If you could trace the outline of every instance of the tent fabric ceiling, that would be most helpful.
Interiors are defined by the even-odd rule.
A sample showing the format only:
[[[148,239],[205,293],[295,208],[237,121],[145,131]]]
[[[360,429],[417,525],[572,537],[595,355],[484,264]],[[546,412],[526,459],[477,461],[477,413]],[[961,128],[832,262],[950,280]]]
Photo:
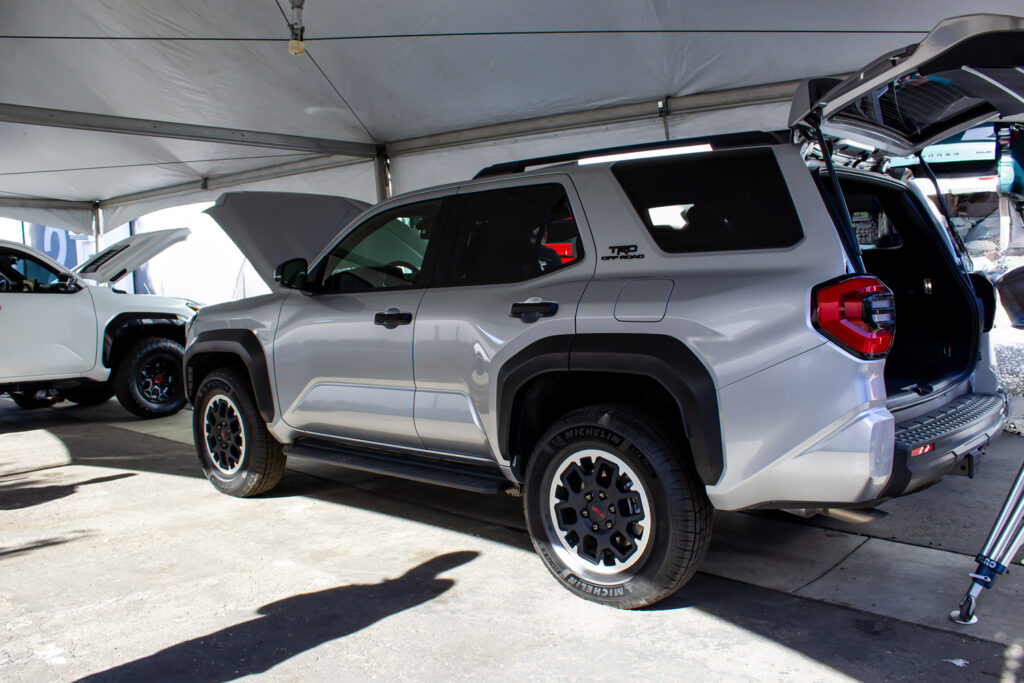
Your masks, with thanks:
[[[808,4],[804,2],[759,3],[748,0],[727,0],[713,4],[659,0],[521,0],[513,4],[354,0],[346,3],[306,0],[306,55],[287,53],[289,0],[114,0],[68,3],[63,0],[6,0],[0,6],[0,100],[9,105],[320,138],[410,149],[417,138],[512,122],[852,71],[887,50],[917,41],[940,20],[969,10],[950,0]],[[168,199],[160,196],[118,202],[116,198],[195,181],[195,190],[174,192],[180,201],[210,194],[198,182],[314,157],[302,151],[0,122],[0,215],[15,215],[21,197],[98,203],[121,220]],[[517,156],[506,144],[455,145],[441,151],[392,154],[392,183],[401,191],[456,178],[479,162]],[[516,137],[514,148],[564,150],[567,144],[592,143],[596,146],[663,139],[665,133],[653,104],[645,121],[596,126],[581,137],[551,130],[530,140]],[[669,120],[671,136],[785,125],[776,99],[748,116],[693,115]],[[373,163],[316,172],[336,193],[357,196],[374,180]],[[970,12],[1020,13],[1020,0],[976,0]],[[88,229],[85,208],[59,207],[64,227]],[[274,189],[293,189],[301,183],[291,174],[279,182],[260,180]]]

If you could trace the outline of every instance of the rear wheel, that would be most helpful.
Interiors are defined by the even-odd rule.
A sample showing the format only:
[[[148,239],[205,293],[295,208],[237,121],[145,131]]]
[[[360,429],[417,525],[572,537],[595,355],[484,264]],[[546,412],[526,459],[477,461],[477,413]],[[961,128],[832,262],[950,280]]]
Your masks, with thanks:
[[[651,605],[671,595],[692,577],[707,551],[713,511],[693,468],[682,458],[664,429],[628,406],[607,405],[584,408],[565,415],[541,439],[529,463],[526,476],[525,503],[528,528],[536,549],[551,572],[564,587],[586,599],[621,608],[635,608]]]
[[[60,397],[55,390],[40,389],[35,391],[14,391],[8,392],[12,400],[22,409],[37,409],[52,406],[60,400]]]
[[[279,443],[269,434],[252,393],[248,379],[234,368],[217,369],[205,377],[200,384],[195,398],[193,416],[193,435],[199,461],[207,478],[220,492],[237,497],[255,496],[270,490],[279,482],[284,472],[286,459]]]
[[[114,388],[112,384],[108,382],[102,383],[91,383],[68,389],[61,390],[61,395],[68,400],[82,406],[91,406],[100,404],[109,400],[114,394]]]
[[[183,347],[174,340],[160,337],[148,337],[135,343],[122,358],[115,372],[113,382],[117,398],[124,408],[143,418],[152,418],[169,416],[181,410],[186,402],[182,372]]]

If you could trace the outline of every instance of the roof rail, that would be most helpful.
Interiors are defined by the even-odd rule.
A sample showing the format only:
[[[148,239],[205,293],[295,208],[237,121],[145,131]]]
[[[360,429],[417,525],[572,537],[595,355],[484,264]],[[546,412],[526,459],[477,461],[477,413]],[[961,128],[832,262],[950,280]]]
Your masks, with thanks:
[[[582,151],[501,163],[484,168],[475,175],[474,179],[498,175],[522,173],[531,167],[570,162],[593,157],[666,149],[703,144],[710,144],[714,150],[736,147],[782,144],[789,142],[792,134],[789,130],[767,132],[760,131],[728,134],[639,144]]]

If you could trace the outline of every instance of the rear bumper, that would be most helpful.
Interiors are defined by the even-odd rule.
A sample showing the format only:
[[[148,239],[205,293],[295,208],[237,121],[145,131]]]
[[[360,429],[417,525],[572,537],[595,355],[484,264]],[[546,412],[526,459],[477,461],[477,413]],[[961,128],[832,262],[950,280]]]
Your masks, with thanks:
[[[880,498],[892,498],[912,492],[937,480],[949,472],[969,454],[984,451],[992,437],[1002,430],[1007,417],[1007,400],[1004,394],[967,394],[930,413],[897,424],[892,474]],[[930,449],[917,455],[912,453],[925,449]]]

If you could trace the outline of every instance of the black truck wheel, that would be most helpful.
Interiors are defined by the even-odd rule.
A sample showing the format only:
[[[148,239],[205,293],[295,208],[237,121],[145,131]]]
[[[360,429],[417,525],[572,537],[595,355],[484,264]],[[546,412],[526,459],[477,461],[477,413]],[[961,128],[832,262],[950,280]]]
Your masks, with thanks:
[[[668,597],[691,578],[707,551],[713,510],[693,469],[680,455],[663,429],[629,406],[605,405],[578,409],[557,421],[539,441],[528,465],[524,493],[527,524],[536,549],[552,574],[569,590],[589,600],[625,609],[644,607]]]
[[[279,482],[285,470],[286,458],[279,443],[269,434],[252,393],[248,379],[235,369],[226,368],[214,371],[204,378],[198,388],[194,404],[193,421],[193,434],[199,460],[205,474],[214,487],[226,494],[237,497],[250,497],[269,491]]]
[[[172,415],[182,409],[186,403],[182,369],[183,347],[174,340],[161,337],[147,337],[135,343],[122,357],[114,373],[113,383],[118,400],[125,409],[143,418],[154,418]]]

